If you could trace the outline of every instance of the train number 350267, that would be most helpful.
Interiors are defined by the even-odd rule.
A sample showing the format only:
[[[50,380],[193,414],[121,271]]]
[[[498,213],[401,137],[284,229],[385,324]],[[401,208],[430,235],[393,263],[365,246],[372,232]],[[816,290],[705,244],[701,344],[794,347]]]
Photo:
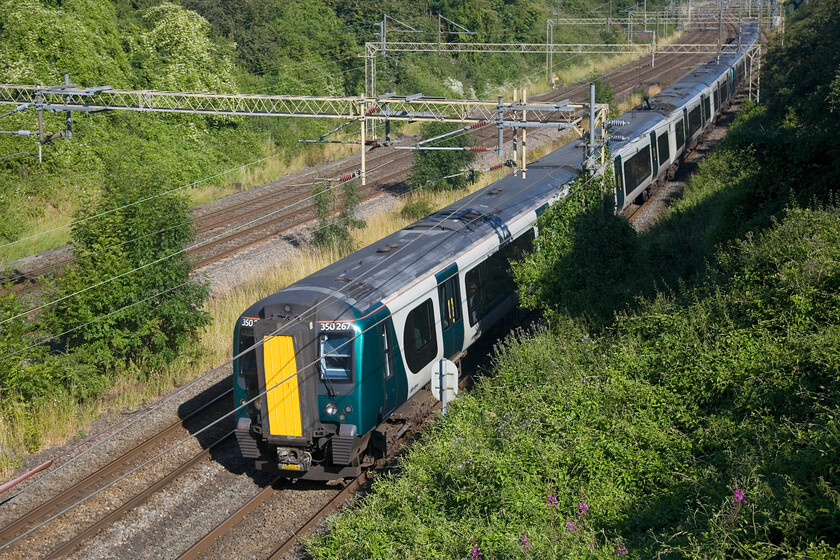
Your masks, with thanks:
[[[352,330],[352,323],[344,322],[339,322],[335,323],[321,323],[320,326],[321,326],[320,331],[343,331]]]

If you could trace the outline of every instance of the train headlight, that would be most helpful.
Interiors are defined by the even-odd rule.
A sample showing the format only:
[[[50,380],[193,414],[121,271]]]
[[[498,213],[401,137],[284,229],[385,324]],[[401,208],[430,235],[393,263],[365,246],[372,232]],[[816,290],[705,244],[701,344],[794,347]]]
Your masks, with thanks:
[[[324,407],[324,410],[328,416],[335,416],[338,412],[338,408],[336,404],[332,402],[327,402]]]

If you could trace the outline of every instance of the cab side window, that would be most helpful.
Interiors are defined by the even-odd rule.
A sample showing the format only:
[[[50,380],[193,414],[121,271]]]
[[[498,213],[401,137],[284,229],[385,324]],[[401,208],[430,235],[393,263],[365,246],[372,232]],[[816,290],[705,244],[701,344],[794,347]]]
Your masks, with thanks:
[[[320,336],[320,360],[321,380],[344,381],[352,381],[352,370],[351,366],[352,362],[351,353],[353,339],[345,335],[340,335],[332,333],[322,333]]]

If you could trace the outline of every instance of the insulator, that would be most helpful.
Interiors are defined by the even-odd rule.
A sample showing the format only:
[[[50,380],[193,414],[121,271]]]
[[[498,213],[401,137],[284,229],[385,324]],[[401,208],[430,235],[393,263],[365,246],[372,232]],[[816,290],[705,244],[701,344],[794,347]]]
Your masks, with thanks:
[[[365,113],[366,116],[371,114],[379,110],[381,108],[378,106],[373,106],[366,110]]]
[[[608,128],[615,128],[625,126],[629,124],[627,121],[620,120],[614,119],[616,120],[609,120],[605,121],[604,125]]]
[[[379,147],[381,144],[377,141],[367,140],[369,141],[365,141],[365,145],[368,146],[375,147]]]
[[[490,120],[484,120],[473,124],[467,127],[468,130],[471,130],[490,124]]]
[[[356,172],[347,173],[341,176],[340,175],[339,181],[342,182],[350,180],[358,176],[359,171],[354,171]]]
[[[476,146],[474,147],[467,147],[466,149],[467,151],[478,152],[484,152],[491,151],[491,149],[486,147]]]
[[[488,171],[494,171],[502,168],[506,166],[505,165],[504,163],[499,163],[501,164],[495,164],[488,168]]]

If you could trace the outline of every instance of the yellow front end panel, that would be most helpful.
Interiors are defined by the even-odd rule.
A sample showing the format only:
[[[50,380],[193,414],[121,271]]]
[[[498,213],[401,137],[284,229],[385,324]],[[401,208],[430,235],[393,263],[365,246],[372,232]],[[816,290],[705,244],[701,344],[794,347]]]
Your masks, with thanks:
[[[293,437],[302,437],[302,424],[297,374],[293,340],[291,336],[270,336],[265,338],[264,347],[264,360],[267,395],[269,430],[270,435]]]

